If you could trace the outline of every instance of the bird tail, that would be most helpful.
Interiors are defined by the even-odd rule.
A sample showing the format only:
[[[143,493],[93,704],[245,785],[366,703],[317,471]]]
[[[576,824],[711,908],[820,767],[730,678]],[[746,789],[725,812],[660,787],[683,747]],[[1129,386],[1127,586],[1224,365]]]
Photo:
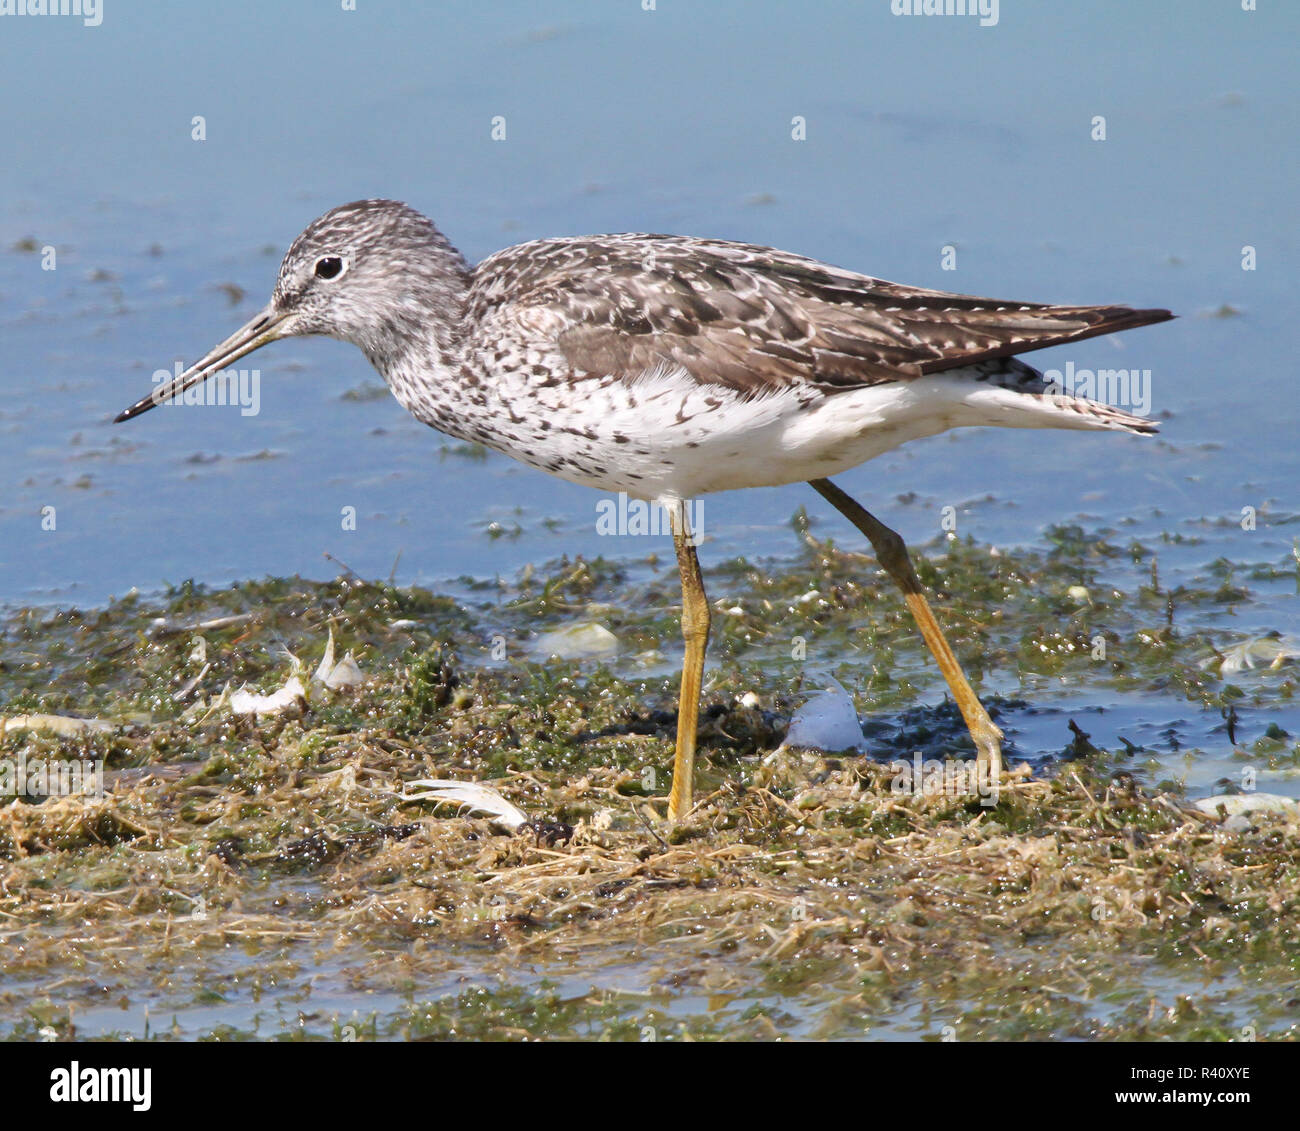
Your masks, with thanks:
[[[1159,433],[1159,426],[1154,421],[1128,412],[1106,403],[1077,396],[1041,394],[1041,399],[1051,405],[1051,411],[1057,419],[1055,427],[1112,430],[1118,430],[1143,435],[1153,435]]]
[[[989,387],[989,401],[998,401],[1005,410],[1022,419],[1014,422],[1023,426],[1097,430],[1115,430],[1144,435],[1158,434],[1159,427],[1153,420],[1110,403],[1116,402],[1150,411],[1150,371],[1130,369],[1075,370],[1071,364],[1064,371],[1050,370],[1045,374],[1015,358],[1000,358],[971,366],[972,376]]]

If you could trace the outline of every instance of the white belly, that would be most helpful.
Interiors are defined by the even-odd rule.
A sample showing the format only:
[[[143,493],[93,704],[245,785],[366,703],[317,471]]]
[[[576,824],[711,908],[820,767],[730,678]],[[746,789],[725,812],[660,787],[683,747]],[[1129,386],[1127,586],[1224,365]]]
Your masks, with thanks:
[[[966,370],[827,394],[808,386],[749,397],[719,385],[702,385],[683,369],[667,367],[634,380],[596,377],[551,385],[517,367],[491,376],[468,392],[459,392],[454,381],[409,380],[403,371],[386,375],[398,399],[421,420],[452,435],[482,443],[538,469],[576,483],[647,500],[688,499],[708,493],[748,487],[773,486],[838,474],[914,439],[965,426],[1100,428],[1116,425],[1077,410],[1083,402],[997,386]]]
[[[634,383],[595,383],[575,405],[572,386],[561,389],[530,389],[534,410],[490,444],[527,464],[574,482],[643,499],[689,498],[712,492],[758,486],[773,486],[838,474],[911,440],[963,426],[994,425],[1017,427],[1096,427],[1076,414],[1064,413],[1046,399],[972,380],[958,372],[828,394],[805,388],[749,398],[721,386],[702,386],[681,369],[647,376]]]

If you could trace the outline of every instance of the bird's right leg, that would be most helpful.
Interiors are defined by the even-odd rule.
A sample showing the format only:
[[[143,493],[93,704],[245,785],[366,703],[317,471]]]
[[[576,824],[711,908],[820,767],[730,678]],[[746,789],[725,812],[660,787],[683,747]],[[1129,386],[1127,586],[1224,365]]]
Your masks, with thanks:
[[[810,480],[810,485],[839,511],[869,539],[880,563],[900,588],[919,628],[942,673],[961,712],[977,750],[978,763],[996,784],[1002,771],[1001,744],[1003,733],[993,722],[972,689],[933,614],[912,564],[904,541],[898,534],[881,523],[856,501],[827,479]]]
[[[682,629],[685,647],[679,703],[675,757],[668,811],[668,820],[673,821],[688,814],[693,804],[693,775],[704,662],[710,626],[710,610],[684,500],[670,500],[664,504],[670,517],[683,594]]]

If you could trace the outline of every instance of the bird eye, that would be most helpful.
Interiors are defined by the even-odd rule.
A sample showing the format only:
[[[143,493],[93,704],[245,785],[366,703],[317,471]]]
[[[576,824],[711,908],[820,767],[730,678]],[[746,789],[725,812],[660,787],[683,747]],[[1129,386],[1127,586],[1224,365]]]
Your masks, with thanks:
[[[320,278],[328,280],[333,279],[340,275],[344,268],[344,260],[338,256],[325,256],[318,260],[315,266],[315,275]]]

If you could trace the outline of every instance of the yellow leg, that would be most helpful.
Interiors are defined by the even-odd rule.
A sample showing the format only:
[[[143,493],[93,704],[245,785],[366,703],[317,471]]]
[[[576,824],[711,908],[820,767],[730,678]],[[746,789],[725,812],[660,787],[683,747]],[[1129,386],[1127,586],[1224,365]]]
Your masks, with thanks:
[[[1002,773],[1001,747],[1002,731],[994,724],[970,686],[960,665],[945,638],[930,608],[910,560],[905,543],[897,533],[882,524],[853,499],[827,479],[809,481],[812,487],[843,514],[869,539],[880,563],[900,588],[921,632],[941,671],[961,712],[978,752],[978,763],[995,783]]]
[[[668,818],[674,821],[690,812],[693,804],[693,774],[703,670],[710,625],[710,610],[684,502],[667,503],[672,528],[683,594],[682,630],[685,646],[679,705],[676,745]]]

